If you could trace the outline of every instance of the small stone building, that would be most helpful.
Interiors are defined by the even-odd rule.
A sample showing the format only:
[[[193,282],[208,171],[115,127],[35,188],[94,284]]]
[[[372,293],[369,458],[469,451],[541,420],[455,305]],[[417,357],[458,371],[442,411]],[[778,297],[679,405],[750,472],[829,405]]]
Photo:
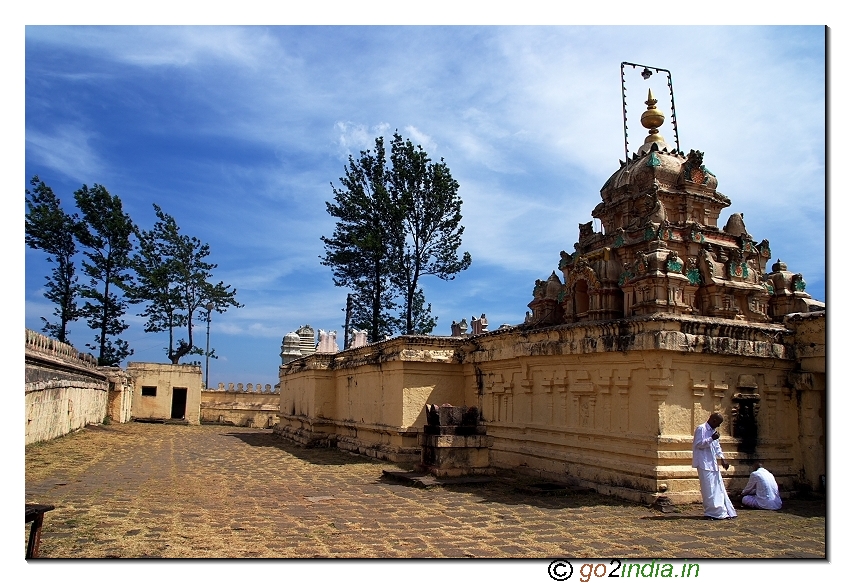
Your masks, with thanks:
[[[197,365],[130,362],[127,366],[127,373],[134,385],[132,412],[133,418],[139,420],[184,421],[189,424],[200,424],[200,409],[203,380],[201,367]]]

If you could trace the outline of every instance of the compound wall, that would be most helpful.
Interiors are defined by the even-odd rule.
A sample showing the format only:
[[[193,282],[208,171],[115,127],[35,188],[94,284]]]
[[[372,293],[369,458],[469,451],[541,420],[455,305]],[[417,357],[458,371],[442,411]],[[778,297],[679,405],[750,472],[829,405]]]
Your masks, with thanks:
[[[277,424],[279,419],[280,396],[278,391],[269,385],[262,386],[257,383],[256,388],[250,383],[244,386],[240,383],[235,386],[231,382],[226,390],[224,384],[220,382],[218,390],[206,390],[201,392],[200,417],[201,423],[216,423],[248,427],[271,428]]]
[[[98,367],[91,355],[81,354],[72,347],[31,330],[25,330],[25,443],[29,444],[55,438],[84,427],[89,423],[102,423],[108,414],[108,396],[109,384],[108,375]]]

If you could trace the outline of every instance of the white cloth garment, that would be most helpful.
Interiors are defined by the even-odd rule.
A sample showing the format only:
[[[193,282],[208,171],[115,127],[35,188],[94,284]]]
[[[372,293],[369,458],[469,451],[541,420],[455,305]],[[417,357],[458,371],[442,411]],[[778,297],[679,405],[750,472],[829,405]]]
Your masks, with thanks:
[[[692,467],[697,467],[704,508],[704,514],[709,517],[719,519],[736,517],[737,514],[726,491],[716,459],[717,457],[724,458],[720,445],[719,440],[713,440],[712,436],[715,430],[706,422],[696,428],[693,441],[693,456]]]
[[[751,473],[749,480],[742,492],[744,494],[743,503],[749,507],[770,510],[779,510],[782,506],[782,504],[777,483],[774,476],[769,471],[764,468],[761,468]]]
[[[697,468],[700,483],[700,487],[704,508],[704,515],[712,518],[719,519],[732,518],[738,516],[727,493],[719,470],[715,471]]]

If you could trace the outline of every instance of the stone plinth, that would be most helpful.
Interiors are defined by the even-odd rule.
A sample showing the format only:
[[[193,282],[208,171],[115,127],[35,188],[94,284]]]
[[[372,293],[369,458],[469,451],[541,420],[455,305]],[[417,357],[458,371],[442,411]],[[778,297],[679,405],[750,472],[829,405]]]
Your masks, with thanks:
[[[421,447],[421,458],[416,470],[440,477],[453,477],[471,475],[492,474],[494,470],[489,467],[489,449],[493,444],[493,438],[486,435],[486,426],[480,422],[478,407],[454,407],[450,405],[426,405],[426,414],[427,422],[418,440]]]

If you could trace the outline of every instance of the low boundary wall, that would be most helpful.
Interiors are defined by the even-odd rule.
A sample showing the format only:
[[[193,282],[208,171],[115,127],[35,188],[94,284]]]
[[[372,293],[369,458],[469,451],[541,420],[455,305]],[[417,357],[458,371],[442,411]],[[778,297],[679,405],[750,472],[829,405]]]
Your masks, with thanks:
[[[25,339],[25,444],[49,440],[64,435],[93,423],[102,423],[109,413],[109,373],[97,366],[96,360],[90,354],[82,354],[69,345],[27,329]]]
[[[268,384],[264,385],[248,383],[247,385],[230,383],[226,388],[224,383],[219,383],[218,390],[204,390],[201,394],[201,423],[215,423],[247,427],[272,428],[279,422],[280,395],[277,389]]]

